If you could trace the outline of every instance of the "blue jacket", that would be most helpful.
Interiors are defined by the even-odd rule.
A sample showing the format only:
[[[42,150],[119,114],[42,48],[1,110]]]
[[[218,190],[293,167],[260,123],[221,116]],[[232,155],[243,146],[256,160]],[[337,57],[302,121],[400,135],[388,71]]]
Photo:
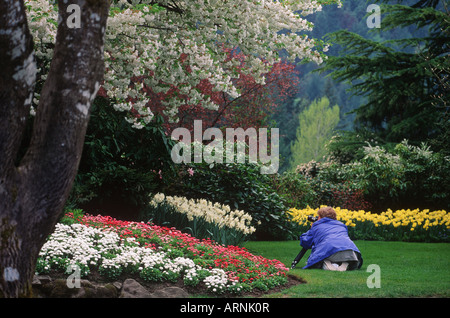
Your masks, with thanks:
[[[305,248],[311,249],[311,253],[304,268],[308,268],[330,256],[337,252],[345,250],[352,250],[360,254],[360,252],[348,235],[348,230],[346,225],[339,221],[328,218],[323,218],[315,222],[314,222],[310,230],[300,236],[300,245]]]

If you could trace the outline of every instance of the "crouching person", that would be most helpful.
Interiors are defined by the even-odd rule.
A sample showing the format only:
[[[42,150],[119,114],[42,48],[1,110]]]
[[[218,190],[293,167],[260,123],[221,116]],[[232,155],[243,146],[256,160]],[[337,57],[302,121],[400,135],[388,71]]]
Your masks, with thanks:
[[[362,266],[363,260],[360,252],[352,240],[348,237],[348,230],[346,225],[336,219],[336,213],[334,209],[330,207],[321,207],[318,212],[318,220],[312,224],[311,229],[300,236],[300,245],[307,249],[311,249],[311,253],[304,268],[321,268],[327,270],[342,271],[358,269]]]

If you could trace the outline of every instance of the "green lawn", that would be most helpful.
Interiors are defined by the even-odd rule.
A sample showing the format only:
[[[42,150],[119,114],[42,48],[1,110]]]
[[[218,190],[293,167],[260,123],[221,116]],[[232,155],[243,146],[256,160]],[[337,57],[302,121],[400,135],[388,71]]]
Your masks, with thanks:
[[[355,241],[363,256],[364,264],[360,270],[345,272],[333,272],[321,270],[302,270],[310,253],[309,250],[294,270],[290,270],[290,274],[296,275],[306,280],[307,284],[301,284],[267,296],[279,298],[288,297],[296,298],[301,297],[309,298],[314,297],[450,297],[450,243],[419,243],[397,242],[363,241]],[[278,259],[290,268],[291,263],[300,250],[299,241],[286,241],[282,242],[248,242],[245,246],[249,251],[273,259]],[[372,272],[366,272],[369,264],[377,264],[380,269],[380,288],[368,288],[367,281]]]

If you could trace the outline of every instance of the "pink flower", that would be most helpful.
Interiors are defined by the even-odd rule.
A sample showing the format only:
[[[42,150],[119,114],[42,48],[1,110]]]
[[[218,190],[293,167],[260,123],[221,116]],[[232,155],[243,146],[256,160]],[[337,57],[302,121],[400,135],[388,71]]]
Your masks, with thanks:
[[[187,170],[190,176],[193,176],[194,172],[195,171],[191,168],[187,169]]]

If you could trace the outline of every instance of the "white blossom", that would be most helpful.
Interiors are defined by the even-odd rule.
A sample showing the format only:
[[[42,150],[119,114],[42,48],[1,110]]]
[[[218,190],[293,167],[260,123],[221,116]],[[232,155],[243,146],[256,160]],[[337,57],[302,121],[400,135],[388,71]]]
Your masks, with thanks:
[[[176,122],[179,107],[184,104],[200,105],[208,109],[217,109],[217,105],[207,96],[200,92],[197,87],[201,80],[207,79],[212,85],[215,91],[223,91],[233,98],[237,98],[239,93],[234,84],[235,72],[224,48],[232,49],[238,47],[246,56],[244,73],[250,74],[260,83],[265,83],[264,74],[268,72],[271,66],[280,60],[279,51],[285,50],[290,61],[309,60],[318,63],[323,61],[324,55],[316,41],[300,34],[304,31],[311,30],[313,25],[303,17],[321,10],[322,6],[315,0],[272,1],[250,0],[183,0],[177,1],[157,0],[158,5],[150,5],[153,1],[148,0],[136,1],[113,0],[105,32],[104,54],[106,71],[102,85],[113,102],[115,110],[126,112],[134,128],[141,128],[152,119],[153,113],[148,107],[149,97],[142,88],[144,83],[156,93],[166,92],[172,87],[178,87],[181,93],[162,101],[171,120]],[[29,10],[28,21],[36,46],[36,56],[41,59],[50,61],[53,53],[52,45],[55,41],[58,17],[54,2],[49,0],[27,0],[26,5]],[[48,69],[41,70],[43,80]],[[130,110],[136,111],[140,116],[136,117]],[[339,0],[329,1],[341,5]],[[172,7],[177,10],[164,9]]]

